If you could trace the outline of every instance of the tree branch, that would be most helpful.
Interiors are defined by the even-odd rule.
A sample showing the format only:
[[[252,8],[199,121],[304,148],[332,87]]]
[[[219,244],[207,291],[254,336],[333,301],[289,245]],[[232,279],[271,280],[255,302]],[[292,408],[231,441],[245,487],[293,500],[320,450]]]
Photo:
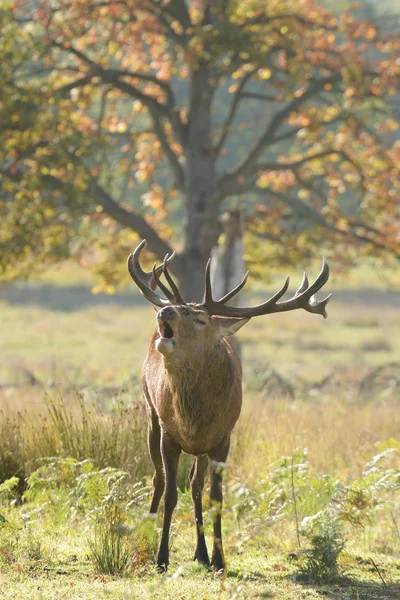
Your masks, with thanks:
[[[264,14],[258,17],[252,19],[248,19],[243,25],[243,27],[250,26],[268,24],[272,23],[279,20],[284,20],[291,19],[303,25],[308,26],[316,27],[316,23],[298,15],[293,14],[289,13],[283,13],[276,15],[270,16]],[[330,26],[320,23],[317,27],[332,31],[332,30],[337,31],[337,26]]]
[[[160,142],[165,155],[173,172],[175,181],[174,182],[175,187],[181,191],[184,189],[184,181],[185,177],[183,168],[177,156],[170,146],[166,133],[159,116],[152,108],[148,108],[152,117],[154,127],[154,131]]]
[[[228,172],[220,178],[219,184],[222,188],[229,187],[236,183],[239,176],[247,176],[249,171],[253,168],[254,163],[261,157],[266,147],[275,142],[275,134],[282,124],[290,115],[293,112],[323,88],[326,84],[335,82],[341,76],[336,74],[325,78],[313,81],[302,95],[294,98],[282,109],[276,113],[262,134],[248,154],[234,169]]]
[[[91,67],[92,73],[78,81],[79,85],[83,85],[82,81],[95,76],[99,76],[103,83],[107,83],[140,101],[147,107],[151,115],[154,126],[154,131],[160,142],[166,157],[174,174],[176,187],[181,191],[184,186],[184,172],[177,156],[170,146],[160,117],[165,117],[169,119],[174,131],[178,135],[180,140],[183,133],[183,126],[174,108],[174,98],[173,93],[169,86],[164,82],[159,81],[157,77],[147,74],[142,74],[137,72],[113,70],[114,69],[104,69],[86,56],[86,55],[72,46],[66,47],[56,42],[52,42],[54,46],[64,51],[72,53]],[[153,96],[146,94],[136,87],[125,81],[119,79],[119,76],[128,76],[157,84],[165,91],[167,96],[168,106],[159,102]],[[73,89],[76,85],[68,84],[62,89]]]
[[[230,127],[234,119],[240,102],[242,98],[242,92],[247,83],[252,76],[256,71],[256,69],[252,69],[252,70],[245,74],[238,86],[233,98],[228,115],[222,129],[221,135],[219,140],[213,150],[216,156],[218,156],[230,132]]]
[[[57,42],[52,41],[51,45],[74,55],[89,66],[91,67],[91,71],[90,75],[93,77],[97,75],[101,78],[103,82],[112,84],[119,89],[129,95],[134,97],[142,102],[147,106],[152,106],[164,116],[168,116],[167,106],[157,101],[157,99],[150,95],[146,94],[134,86],[125,81],[120,81],[118,74],[118,70],[104,69],[88,57],[82,52],[71,45],[67,47]],[[146,75],[144,80],[149,81],[150,76]],[[135,73],[135,78],[140,78],[139,73]]]
[[[286,194],[272,190],[268,189],[266,193],[277,198],[295,210],[299,214],[311,219],[315,223],[327,229],[334,231],[339,231],[322,216],[316,209],[305,202],[299,198],[294,198]]]
[[[274,137],[271,144],[275,144],[288,139],[296,137],[296,136],[304,127],[302,126],[300,127],[294,127],[285,132],[278,136]]]
[[[72,82],[55,89],[55,93],[58,94],[65,94],[76,88],[81,87],[85,85],[90,84],[94,76],[95,75],[91,74],[90,75],[83,77]]]
[[[165,107],[149,96],[145,95],[141,91],[127,83],[119,80],[113,76],[111,77],[105,75],[102,81],[106,81],[122,91],[140,100],[148,109],[152,118],[154,127],[154,131],[160,142],[166,157],[174,174],[175,181],[175,185],[179,190],[183,190],[184,184],[184,172],[177,156],[169,144],[166,133],[161,121],[161,117],[166,117]]]
[[[258,173],[261,171],[272,170],[270,171],[290,170],[298,168],[303,165],[311,161],[326,157],[332,155],[337,155],[342,156],[342,159],[349,160],[347,154],[343,151],[339,150],[329,149],[329,150],[318,152],[314,154],[305,156],[301,159],[291,162],[278,162],[280,163],[273,162],[269,162],[259,163],[255,164],[250,173],[250,175]]]
[[[94,202],[100,205],[105,213],[110,216],[121,225],[137,232],[140,237],[147,240],[149,249],[153,252],[162,260],[166,254],[171,254],[173,251],[167,242],[164,241],[142,216],[130,210],[125,209],[112,198],[97,181],[93,177],[89,183],[88,192]],[[60,190],[66,189],[71,193],[75,195],[72,185],[61,181],[56,177],[51,175],[47,175],[42,178],[47,181],[52,187]],[[21,172],[12,172],[8,169],[0,169],[0,174],[14,181],[20,181],[22,177]],[[173,263],[175,273],[179,273],[180,261],[178,256]]]
[[[184,34],[179,34],[172,28],[171,23],[176,20],[181,24],[184,30],[185,30],[191,27],[191,20],[186,6],[184,0],[174,0],[169,4],[160,2],[156,0],[147,0],[150,6],[150,10],[163,25],[170,37],[183,47],[186,47],[188,37]],[[171,10],[172,7],[176,9],[175,14]],[[166,14],[171,18],[171,22],[167,19]]]
[[[302,188],[306,189],[317,197],[324,202],[326,201],[326,197],[322,191],[316,188],[312,181],[302,178],[296,169],[294,169],[294,175],[296,179],[296,180]]]
[[[101,69],[102,72],[108,75],[119,77],[129,77],[156,84],[165,92],[168,98],[171,98],[171,102],[175,104],[173,97],[172,89],[170,87],[165,81],[160,80],[157,76],[147,73],[142,73],[137,71],[133,71],[121,69]]]
[[[246,98],[251,99],[263,101],[274,102],[276,102],[276,96],[258,93],[252,92],[247,92],[242,94],[242,98]]]
[[[390,251],[385,245],[372,238],[362,234],[358,233],[353,229],[347,230],[340,229],[333,224],[328,222],[315,208],[307,204],[299,198],[294,198],[286,194],[268,189],[265,193],[273,196],[292,208],[299,214],[311,220],[317,225],[342,236],[349,236],[363,244],[370,244],[378,249],[392,252],[395,258],[400,259],[400,253]],[[373,230],[367,226],[358,224],[360,226],[372,232]],[[258,189],[259,195],[263,191],[258,188]],[[256,192],[257,188],[253,191]]]
[[[172,0],[169,5],[163,6],[163,9],[168,11],[170,8],[170,13],[173,18],[177,18],[181,24],[185,29],[190,27],[192,25],[188,9],[186,5],[185,0]],[[172,13],[172,9],[174,9],[174,14]]]
[[[160,87],[166,94],[168,104],[171,108],[175,106],[175,101],[173,92],[170,86],[166,82],[159,79],[155,75],[122,69],[104,69],[82,52],[71,45],[67,47],[57,42],[52,41],[51,45],[60,49],[66,52],[69,52],[91,67],[92,73],[88,75],[89,82],[95,75],[105,78],[104,77],[110,78],[129,77],[154,84]],[[78,80],[75,85],[84,85],[83,80]],[[157,102],[156,99],[151,96],[146,94],[148,98]],[[69,88],[67,87],[73,84],[68,84],[59,89]],[[164,105],[158,103],[161,107]]]
[[[283,171],[290,170],[295,171],[300,167],[314,160],[326,157],[332,155],[337,155],[350,162],[358,171],[363,182],[363,176],[360,172],[360,167],[349,157],[345,151],[341,150],[329,149],[329,150],[318,152],[314,154],[306,156],[296,161],[288,162],[269,162],[257,163],[247,169],[247,177],[252,179],[239,185],[236,179],[227,184],[220,185],[217,194],[218,202],[222,201],[225,197],[233,193],[237,194],[241,194],[251,190],[260,174],[264,171]]]
[[[122,207],[100,186],[96,180],[92,179],[89,188],[89,192],[93,199],[102,207],[105,212],[120,224],[137,232],[140,237],[147,240],[148,247],[153,252],[162,260],[166,254],[171,254],[173,250],[156,232],[147,222],[142,216],[129,210],[129,211]]]

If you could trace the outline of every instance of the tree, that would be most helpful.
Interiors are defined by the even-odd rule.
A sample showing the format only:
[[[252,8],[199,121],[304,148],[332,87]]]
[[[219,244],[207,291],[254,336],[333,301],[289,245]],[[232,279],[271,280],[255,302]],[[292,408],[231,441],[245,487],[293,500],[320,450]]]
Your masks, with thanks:
[[[318,244],[341,256],[349,247],[384,256],[399,256],[398,189],[399,142],[391,143],[397,126],[386,100],[399,92],[398,38],[379,39],[375,26],[346,12],[340,19],[313,1],[209,0],[57,0],[52,3],[15,0],[11,13],[3,3],[4,36],[2,69],[9,69],[1,120],[13,124],[0,133],[2,193],[0,204],[3,279],[29,273],[40,254],[42,261],[56,260],[72,252],[78,255],[95,240],[106,260],[97,268],[109,284],[121,277],[115,261],[121,262],[136,236],[147,238],[149,249],[159,258],[172,251],[179,233],[184,239],[173,267],[187,297],[200,298],[205,264],[220,235],[218,216],[224,207],[245,201],[249,208],[248,231],[260,239],[273,240],[279,262],[298,260],[299,254],[308,257]],[[257,243],[253,252],[248,247],[249,260],[257,260]]]

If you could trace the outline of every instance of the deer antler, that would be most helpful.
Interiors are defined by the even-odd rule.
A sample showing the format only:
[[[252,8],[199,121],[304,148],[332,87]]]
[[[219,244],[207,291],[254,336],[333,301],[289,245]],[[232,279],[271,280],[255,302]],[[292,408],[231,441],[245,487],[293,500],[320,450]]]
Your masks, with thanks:
[[[213,303],[210,272],[211,259],[209,259],[206,266],[206,283],[204,295],[203,300],[203,306]],[[247,271],[242,280],[236,287],[224,296],[218,301],[218,304],[224,304],[241,290],[244,286],[246,284],[249,273],[249,271]]]
[[[166,264],[173,260],[175,253],[174,253],[165,260],[163,264],[154,269],[150,272],[143,271],[140,265],[140,253],[147,243],[144,239],[128,258],[127,264],[130,275],[146,299],[155,305],[161,307],[170,305],[169,300],[165,300],[158,296],[152,288],[157,284],[158,274],[163,272]]]
[[[175,254],[175,252],[170,258],[166,255],[163,262],[163,272],[166,279],[172,290],[174,296],[174,300],[176,304],[187,304],[181,295],[181,294],[176,284],[172,278],[168,270],[168,265],[171,260]]]
[[[146,240],[143,240],[137,247],[133,253],[129,255],[127,264],[129,272],[131,276],[143,294],[146,299],[155,305],[161,307],[167,306],[172,303],[179,304],[186,304],[181,295],[177,286],[168,271],[168,266],[175,256],[175,251],[170,255],[166,255],[162,264],[157,267],[155,263],[151,272],[144,272],[140,265],[140,254],[142,250],[146,245]],[[169,300],[165,300],[158,296],[153,290],[157,285]],[[163,272],[171,288],[173,293],[161,282],[159,277]]]
[[[325,318],[327,317],[326,306],[332,294],[327,296],[324,300],[318,301],[314,294],[325,285],[329,278],[329,266],[324,256],[323,259],[322,269],[314,283],[310,287],[306,273],[304,273],[302,282],[295,294],[291,299],[277,303],[287,290],[289,285],[289,278],[287,278],[283,286],[274,296],[264,303],[256,306],[243,308],[227,306],[224,304],[245,285],[248,275],[247,273],[240,284],[218,301],[213,300],[210,273],[210,260],[207,264],[206,271],[205,293],[202,306],[207,310],[210,315],[216,315],[220,316],[249,318],[262,315],[293,310],[301,308],[309,312],[320,314]]]

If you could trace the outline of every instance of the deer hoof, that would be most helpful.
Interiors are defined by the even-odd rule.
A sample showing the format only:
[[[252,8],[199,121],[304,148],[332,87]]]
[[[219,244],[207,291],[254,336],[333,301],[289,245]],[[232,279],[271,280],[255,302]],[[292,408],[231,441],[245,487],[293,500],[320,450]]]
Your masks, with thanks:
[[[212,558],[211,565],[214,571],[215,571],[219,573],[224,573],[226,569],[226,567],[225,562],[220,552],[216,552],[213,556]]]
[[[164,563],[165,564],[158,564],[157,562],[156,569],[159,574],[165,573],[167,571],[168,567],[168,565]]]
[[[165,556],[159,555],[157,558],[156,564],[156,568],[158,573],[164,573],[167,571],[169,562],[168,557],[169,556]]]
[[[204,566],[209,568],[210,566],[210,561],[208,556],[207,551],[204,553],[199,552],[201,551],[196,550],[193,560],[198,562],[199,564],[204,565]]]

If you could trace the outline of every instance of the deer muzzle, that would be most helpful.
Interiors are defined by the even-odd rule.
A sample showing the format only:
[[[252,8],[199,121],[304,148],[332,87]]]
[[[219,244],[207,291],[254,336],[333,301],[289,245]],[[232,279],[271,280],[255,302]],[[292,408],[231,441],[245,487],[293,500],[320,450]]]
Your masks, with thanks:
[[[157,315],[158,329],[159,336],[155,343],[155,346],[158,351],[164,355],[169,354],[173,351],[176,340],[176,330],[174,327],[174,322],[177,317],[175,310],[171,307],[166,307],[159,311]]]

